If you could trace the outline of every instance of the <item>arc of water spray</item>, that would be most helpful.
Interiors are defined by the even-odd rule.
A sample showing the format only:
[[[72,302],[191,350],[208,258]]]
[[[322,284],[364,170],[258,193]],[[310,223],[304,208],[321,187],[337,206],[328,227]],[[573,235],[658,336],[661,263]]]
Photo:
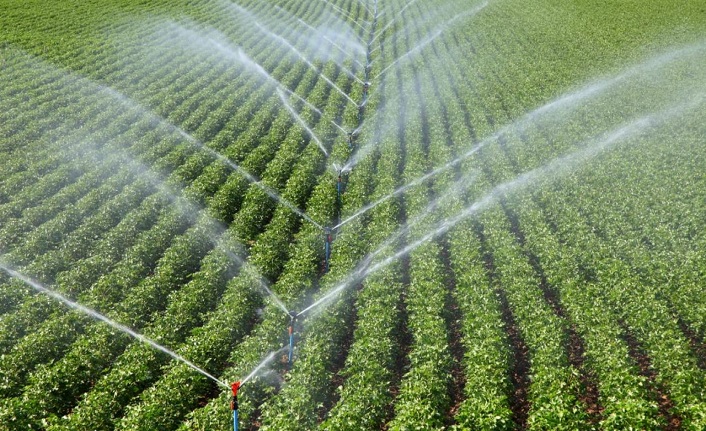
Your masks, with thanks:
[[[371,253],[364,259],[363,264],[358,266],[361,270],[366,267],[381,253],[386,249],[391,246],[403,236],[407,234],[416,226],[424,220],[441,205],[461,191],[465,190],[469,186],[475,182],[479,174],[474,171],[454,183],[448,190],[448,191],[435,199],[422,211],[409,220],[395,233],[386,239],[378,248],[375,252]]]
[[[657,69],[669,61],[693,54],[704,49],[704,44],[695,44],[678,50],[666,52],[638,65],[634,66],[617,76],[609,79],[602,79],[586,85],[580,89],[560,97],[537,108],[515,121],[502,127],[490,136],[485,138],[475,146],[459,157],[438,168],[426,175],[430,177],[446,171],[472,156],[486,146],[508,133],[515,131],[523,131],[538,117],[556,112],[563,113],[570,109],[574,109],[580,106],[577,102],[598,96],[621,82],[642,72]],[[358,159],[353,157],[343,168],[351,169]]]
[[[190,216],[205,216],[211,225],[215,226],[222,233],[226,228],[206,214],[205,209],[181,197],[170,187],[164,183],[164,179],[154,172],[147,166],[133,159],[123,151],[119,152],[126,158],[123,162],[131,171],[141,173],[141,179],[145,179],[162,193],[169,201],[180,209],[184,206],[183,212]],[[166,127],[171,131],[175,131],[192,143],[200,146],[204,146],[190,135],[178,127],[168,122],[153,112],[148,110],[138,103],[114,89],[93,83],[87,80],[89,84],[98,88],[98,92],[104,93],[135,110],[150,117],[157,123]],[[231,260],[254,271],[259,285],[287,315],[288,311],[280,299],[269,289],[267,280],[253,267],[241,257],[227,248],[223,248],[219,242],[209,236],[214,246],[224,251]],[[97,151],[84,149],[74,156],[86,158],[95,163],[104,158]]]
[[[314,220],[303,211],[292,203],[285,199],[270,187],[264,184],[251,174],[243,169],[238,165],[219,153],[205,146],[203,147],[211,154],[239,173],[254,185],[262,190],[275,201],[285,206],[295,213],[321,230],[324,230],[323,226]]]
[[[358,3],[370,14],[372,14],[372,12],[369,8],[367,4],[362,1],[364,0],[358,0]]]
[[[375,76],[376,79],[382,76],[391,68],[396,64],[408,58],[412,55],[420,51],[437,38],[448,28],[458,20],[465,17],[475,15],[487,6],[488,2],[487,1],[482,3],[474,8],[456,16],[435,31],[429,36],[406,53],[396,59]]]
[[[569,105],[582,100],[595,96],[627,79],[646,71],[652,71],[661,68],[671,61],[702,51],[706,48],[706,44],[699,43],[676,50],[671,50],[656,56],[644,62],[631,67],[617,76],[607,79],[601,79],[595,82],[589,84],[576,91],[570,93],[544,105],[525,115],[524,120],[529,120],[540,115],[553,111],[564,109]]]
[[[374,79],[377,79],[382,76],[390,69],[398,63],[403,60],[418,52],[442,34],[443,30],[438,30],[432,35],[424,40],[416,46],[403,55],[399,57],[377,74]]]
[[[322,225],[318,223],[296,206],[280,195],[275,190],[264,184],[257,178],[222,154],[212,149],[179,127],[170,123],[158,115],[141,107],[140,104],[110,88],[113,95],[121,100],[130,101],[131,106],[138,107],[144,112],[150,115],[161,124],[167,125],[170,128],[178,133],[194,146],[208,153],[213,157],[219,160],[236,172],[243,176],[248,182],[264,191],[269,197],[286,207],[321,230],[325,229]],[[235,51],[228,49],[216,41],[211,39],[206,39],[216,48],[237,59],[247,66],[253,67],[259,73],[263,74],[281,86],[281,84],[273,78],[258,64],[249,58],[243,51],[239,49]]]
[[[351,14],[334,4],[327,0],[320,0],[323,2],[329,4],[332,8],[340,13],[346,17],[354,24],[361,28],[362,30],[366,31],[367,29],[357,22],[357,21]]]
[[[241,175],[249,182],[263,191],[271,198],[278,203],[288,208],[296,214],[309,222],[321,230],[324,230],[323,226],[314,220],[295,205],[283,197],[273,189],[263,183],[253,175],[225,156],[202,143],[195,138],[176,126],[172,126],[177,129],[182,136],[190,142],[225,164],[233,170]]]
[[[244,378],[240,382],[241,386],[250,380],[255,376],[270,362],[279,354],[283,352],[288,349],[288,346],[285,346],[276,351],[271,351],[252,371]]]
[[[128,168],[136,172],[140,172],[143,177],[146,176],[148,181],[152,184],[173,203],[186,206],[187,215],[193,213],[200,215],[204,215],[208,218],[210,223],[214,225],[220,230],[225,231],[225,227],[215,220],[206,215],[204,209],[199,207],[183,198],[178,197],[174,191],[161,180],[156,173],[152,172],[150,168],[128,158]],[[259,286],[282,311],[289,316],[289,311],[280,298],[269,288],[267,280],[249,263],[229,249],[223,247],[216,240],[209,237],[214,245],[222,250],[233,261],[244,267],[248,270],[253,271]],[[93,154],[84,152],[80,156],[89,157],[96,161],[101,157],[93,156]],[[112,93],[116,91],[111,89]]]
[[[331,39],[319,29],[311,25],[302,19],[293,15],[285,9],[275,4],[274,8],[283,13],[288,14],[290,19],[296,19],[301,24],[320,36],[324,40],[343,54],[361,67],[364,65],[354,57],[350,52],[346,50],[337,43]],[[358,79],[353,72],[337,63],[337,64],[343,71],[354,79]],[[361,51],[357,53],[365,56],[365,52],[361,46]]]
[[[294,97],[320,116],[323,116],[322,111],[302,97],[285,86],[280,82],[269,74],[265,69],[249,56],[240,48],[234,48],[211,38],[207,38],[191,30],[181,27],[181,30],[188,33],[190,37],[188,41],[200,40],[208,44],[226,57],[239,62],[243,65],[252,70],[264,78],[269,82],[289,95]],[[347,134],[346,130],[340,125],[333,120],[329,120],[331,124],[338,128],[342,133]]]
[[[326,41],[332,46],[339,50],[342,53],[347,56],[360,67],[364,67],[364,65],[354,57],[351,53],[347,51],[343,48],[337,43],[332,40],[327,36],[323,34],[316,28],[312,26],[300,18],[297,17],[298,22],[305,26],[311,30],[317,33]],[[346,70],[347,73],[362,84],[363,82],[353,74],[353,76],[351,71]]]
[[[153,185],[158,188],[160,192],[168,198],[172,203],[186,206],[187,214],[195,213],[197,215],[203,215],[208,218],[208,221],[218,229],[222,231],[227,229],[218,222],[207,215],[202,207],[199,207],[183,198],[177,196],[175,192],[168,187],[150,168],[136,161],[129,159],[128,164],[129,169],[140,173],[144,177]],[[220,244],[215,241],[215,239],[210,239],[214,246],[218,247],[233,261],[249,270],[254,271],[259,287],[268,294],[271,299],[285,314],[289,314],[288,309],[281,300],[268,286],[269,282],[249,263],[240,256],[236,254],[227,248],[222,248]],[[95,161],[100,160],[98,156],[93,157],[90,153],[83,153],[81,155],[90,157]]]
[[[437,224],[435,229],[403,248],[393,255],[365,270],[365,276],[387,266],[396,260],[409,253],[424,243],[444,234],[456,225],[467,218],[485,209],[497,198],[530,186],[550,174],[559,175],[568,172],[596,156],[609,147],[622,139],[634,137],[644,132],[648,129],[683,111],[683,108],[672,109],[662,112],[662,116],[652,115],[642,117],[605,135],[604,137],[593,144],[552,161],[550,163],[522,174],[514,179],[498,185],[485,195],[453,217]]]
[[[91,309],[69,299],[57,292],[44,286],[38,282],[14,270],[3,263],[0,263],[0,268],[11,276],[22,281],[37,291],[45,294],[56,300],[61,302],[70,307],[103,322],[124,333],[168,355],[174,359],[185,364],[189,367],[220,385],[226,388],[230,388],[230,386],[196,365],[182,356],[161,345],[149,338]]]
[[[417,21],[413,22],[411,27],[406,25],[402,28],[396,31],[390,38],[392,40],[396,40],[401,33],[408,34],[411,29],[415,29],[432,19],[436,17],[439,21],[439,17],[449,8],[447,7],[442,9],[437,9],[431,12],[431,14],[424,16],[424,21]],[[470,14],[474,13],[475,9],[481,6],[481,8],[487,6],[487,1],[482,3],[474,8],[458,13],[454,13],[454,17],[447,21],[445,18],[441,17],[440,20],[444,22],[444,26],[436,28],[442,28],[450,26],[458,20],[463,18]],[[369,54],[372,54],[383,47],[380,43],[379,45],[372,49]]]
[[[307,125],[304,121],[293,109],[285,98],[283,93],[278,87],[277,93],[285,107],[300,125],[310,136],[316,143],[325,156],[330,157],[328,152],[323,144],[313,131]]]
[[[299,314],[309,313],[313,310],[329,302],[342,291],[372,274],[388,266],[393,262],[414,250],[421,245],[447,232],[456,225],[467,218],[483,210],[499,197],[529,186],[549,175],[557,176],[568,172],[596,156],[618,141],[639,135],[671,118],[681,115],[684,111],[704,103],[704,92],[686,104],[674,106],[657,114],[649,115],[639,118],[624,126],[618,128],[608,133],[592,144],[551,161],[547,164],[520,175],[514,179],[498,185],[471,205],[454,216],[437,224],[433,230],[419,239],[409,244],[391,256],[371,266],[372,259],[393,242],[389,239],[384,245],[367,257],[355,272],[348,279],[332,289],[327,294],[304,309]],[[405,232],[409,230],[409,226],[405,226],[396,233],[392,238],[398,238]]]
[[[424,175],[404,185],[399,187],[391,193],[375,201],[364,206],[353,214],[340,222],[331,229],[335,230],[347,224],[358,217],[388,200],[398,196],[410,189],[422,183],[436,175],[442,171],[443,167],[435,169]],[[466,178],[464,181],[469,182]],[[341,168],[343,171],[345,168]]]
[[[377,250],[367,255],[348,278],[337,287],[334,288],[325,295],[310,305],[299,312],[298,316],[305,314],[316,308],[327,301],[346,288],[366,277],[363,275],[370,264],[375,258],[398,240],[412,228],[422,221],[440,205],[464,187],[467,187],[477,177],[477,173],[472,173],[453,184],[449,191],[436,199],[428,205],[426,209],[407,222],[404,226],[395,233],[389,237],[379,246]]]
[[[279,41],[284,44],[312,69],[318,73],[320,77],[343,96],[351,103],[355,106],[358,104],[332,81],[320,71],[294,46],[281,36],[269,30],[257,21],[253,23],[265,34],[274,39]]]
[[[246,15],[255,25],[258,29],[270,37],[283,43],[311,68],[319,74],[325,81],[353,103],[356,103],[334,83],[314,66],[302,53],[284,38],[270,30],[260,23],[255,15],[248,10],[237,4],[230,4],[229,7],[235,8],[242,14]],[[338,65],[346,74],[353,78],[358,79],[355,74],[341,65]],[[276,5],[275,8],[287,14],[292,18],[293,16],[290,12]],[[249,60],[260,68],[259,72],[265,72],[265,75],[271,78],[258,64],[251,60]]]
[[[274,83],[276,88],[294,97],[301,102],[310,109],[315,112],[322,117],[324,116],[323,112],[316,107],[305,99],[283,85],[278,81],[267,73],[266,77]],[[331,124],[344,134],[347,134],[347,131],[339,124],[333,120],[329,120],[330,124]]]
[[[376,40],[395,22],[397,18],[399,18],[406,9],[418,0],[410,0],[380,31],[376,34],[370,42],[371,45],[375,40]]]

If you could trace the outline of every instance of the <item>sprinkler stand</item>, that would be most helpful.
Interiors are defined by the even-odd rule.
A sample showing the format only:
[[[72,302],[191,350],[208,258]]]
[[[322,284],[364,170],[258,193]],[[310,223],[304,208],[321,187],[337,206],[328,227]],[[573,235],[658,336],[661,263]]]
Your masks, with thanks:
[[[289,314],[290,318],[290,322],[288,330],[289,338],[288,366],[289,369],[291,369],[293,358],[294,336],[294,325],[298,314],[294,311],[290,311]]]
[[[328,274],[331,254],[332,241],[333,241],[332,233],[332,229],[329,227],[324,227],[324,250],[325,254],[324,259],[324,272]]]
[[[231,408],[233,415],[233,421],[234,431],[238,431],[239,427],[238,409],[238,405],[237,394],[241,385],[242,384],[238,381],[231,384],[232,393]]]
[[[341,197],[343,190],[342,173],[340,170],[338,174],[337,185],[337,198],[340,205]]]

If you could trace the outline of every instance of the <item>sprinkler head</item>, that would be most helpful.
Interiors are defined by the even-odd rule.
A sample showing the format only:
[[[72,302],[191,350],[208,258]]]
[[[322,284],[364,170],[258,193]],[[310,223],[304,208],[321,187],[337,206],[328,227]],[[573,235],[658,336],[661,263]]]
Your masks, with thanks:
[[[232,393],[235,398],[241,385],[241,383],[240,381],[236,381],[231,384]]]
[[[298,315],[298,313],[296,311],[292,310],[288,313],[292,321],[294,321]]]

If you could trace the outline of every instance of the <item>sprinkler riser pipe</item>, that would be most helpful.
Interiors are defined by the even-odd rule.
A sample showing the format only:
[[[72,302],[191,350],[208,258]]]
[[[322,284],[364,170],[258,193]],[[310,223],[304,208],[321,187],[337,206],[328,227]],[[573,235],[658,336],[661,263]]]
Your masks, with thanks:
[[[231,384],[232,395],[231,404],[230,406],[233,413],[233,426],[234,431],[238,431],[239,426],[238,409],[238,404],[237,395],[241,385],[240,380]]]
[[[328,239],[325,243],[325,272],[329,272],[329,262],[331,254],[331,245],[329,240]]]
[[[288,362],[288,366],[291,370],[291,368],[293,360],[293,353],[294,339],[294,335],[293,326],[289,326],[289,343]]]
[[[333,239],[332,236],[332,230],[329,226],[324,229],[324,250],[325,254],[324,259],[324,272],[327,273],[329,269],[329,263],[331,255],[331,244]]]

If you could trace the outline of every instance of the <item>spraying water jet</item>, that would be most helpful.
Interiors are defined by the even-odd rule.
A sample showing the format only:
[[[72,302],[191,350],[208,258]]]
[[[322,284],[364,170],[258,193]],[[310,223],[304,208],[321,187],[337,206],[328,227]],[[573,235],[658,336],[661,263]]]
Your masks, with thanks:
[[[119,323],[96,311],[67,298],[61,294],[20,273],[7,266],[3,263],[0,263],[0,268],[12,277],[22,281],[37,291],[43,293],[64,304],[97,320],[101,321],[149,346],[166,354],[178,361],[183,363],[195,371],[213,381],[219,385],[226,388],[230,388],[230,386],[196,365],[182,356],[161,345],[149,338]]]
[[[293,311],[289,311],[290,322],[288,328],[289,341],[288,360],[288,369],[291,369],[292,364],[293,360],[294,336],[294,327],[298,314],[297,312],[292,310]]]
[[[276,90],[281,101],[291,115],[301,126],[317,144],[319,148],[326,157],[329,157],[329,154],[325,146],[313,131],[295,111],[285,98],[283,92],[278,88]]]
[[[254,24],[261,32],[274,39],[282,43],[301,59],[304,63],[318,74],[320,78],[324,80],[330,87],[334,89],[346,99],[346,100],[355,105],[355,101],[346,93],[325,75],[294,46],[281,36],[271,31],[255,20]]]
[[[282,351],[287,347],[284,347],[278,350],[270,352],[243,380],[232,382],[229,388],[231,389],[232,395],[230,406],[232,412],[234,431],[238,431],[239,427],[238,407],[238,401],[237,397],[239,392],[243,385],[253,378],[257,374]]]

